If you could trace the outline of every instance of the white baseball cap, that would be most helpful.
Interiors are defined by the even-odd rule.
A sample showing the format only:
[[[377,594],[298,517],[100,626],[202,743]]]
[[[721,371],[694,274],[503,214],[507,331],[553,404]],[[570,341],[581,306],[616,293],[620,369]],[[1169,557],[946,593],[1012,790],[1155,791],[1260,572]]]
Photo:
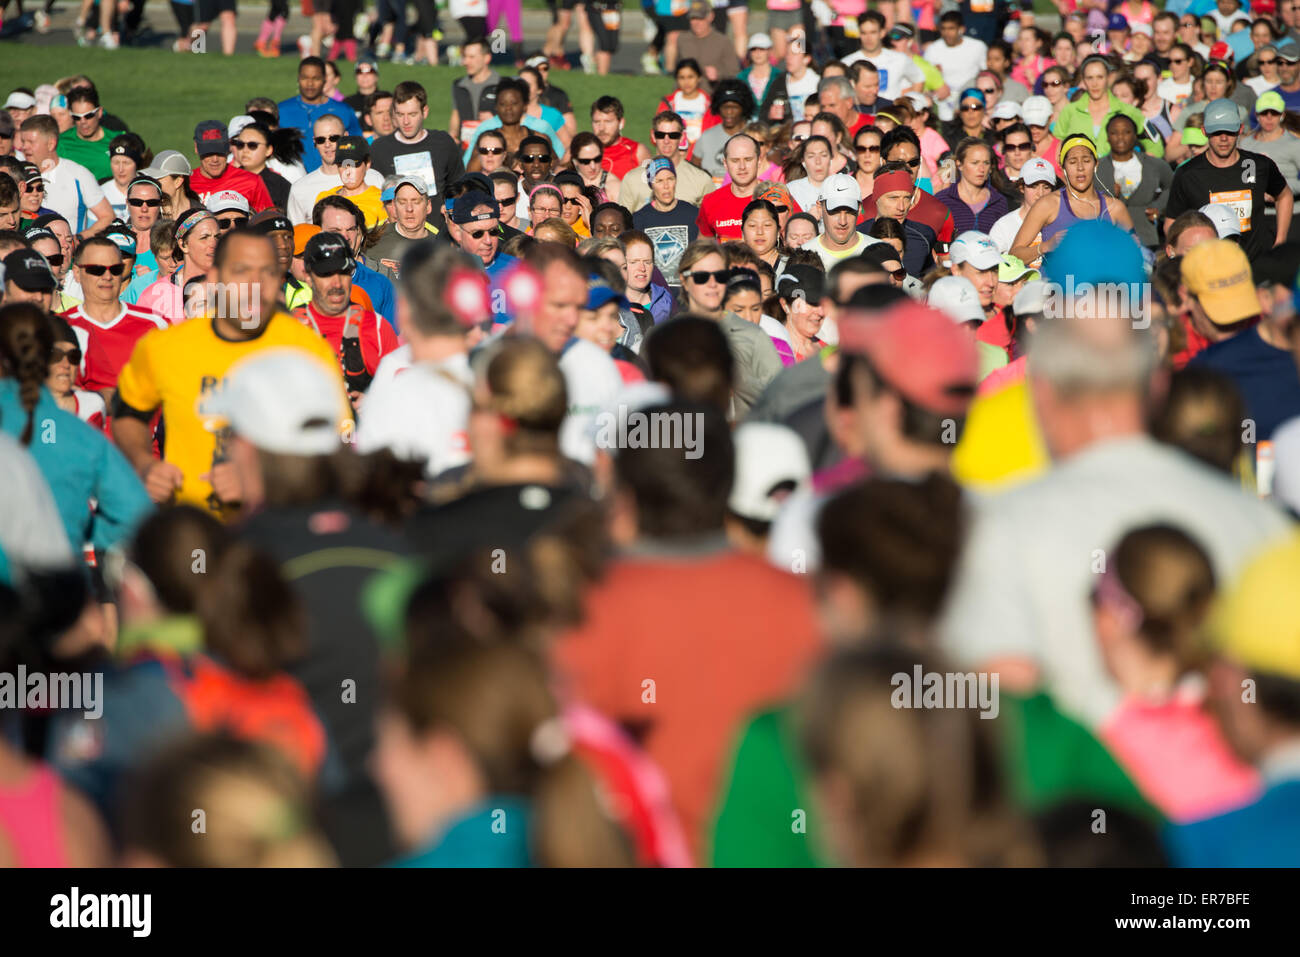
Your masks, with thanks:
[[[1020,291],[1014,298],[1012,304],[1012,313],[1016,316],[1042,314],[1045,310],[1048,285],[1043,279],[1032,279],[1027,281]]]
[[[1148,37],[1153,37],[1153,29],[1151,24],[1143,22],[1130,22],[1129,29],[1132,34],[1142,34]]]
[[[918,91],[911,91],[905,94],[905,97],[915,109],[919,110],[932,109],[932,100],[925,94]]]
[[[1013,101],[1003,99],[998,102],[991,114],[991,119],[1012,120],[1021,118],[1021,106]]]
[[[1056,179],[1055,171],[1050,162],[1040,157],[1034,157],[1025,163],[1021,170],[1021,180],[1026,185],[1033,185],[1039,183],[1055,183]]]
[[[748,49],[771,49],[773,45],[771,38],[767,33],[760,32],[751,36],[748,43]]]
[[[1052,110],[1051,102],[1044,96],[1031,96],[1026,98],[1021,106],[1021,117],[1027,125],[1047,126],[1051,122]]]
[[[731,511],[745,518],[762,522],[772,522],[792,488],[782,488],[789,482],[796,488],[808,481],[812,471],[805,444],[792,429],[775,423],[753,422],[740,425],[734,432],[735,466],[734,480],[727,506]]]
[[[233,117],[228,124],[228,138],[234,138],[246,127],[256,121],[252,116],[245,114]]]
[[[220,212],[233,211],[241,212],[251,217],[252,213],[251,207],[246,197],[237,191],[233,190],[221,190],[212,194],[208,199],[205,206],[208,211],[215,214]]]
[[[10,93],[3,107],[5,109],[17,109],[24,110],[36,108],[36,99],[30,94],[20,91],[15,91]]]
[[[238,363],[230,370],[224,386],[200,404],[200,415],[222,420],[237,434],[264,451],[288,455],[311,456],[332,454],[341,446],[340,423],[347,416],[343,391],[337,375],[319,359],[300,349],[284,347],[262,351]]]
[[[1200,208],[1199,212],[1207,216],[1214,224],[1218,237],[1224,239],[1241,234],[1240,221],[1236,213],[1229,207],[1224,204],[1216,203],[1210,203]]]
[[[829,212],[845,208],[860,209],[862,200],[860,187],[855,177],[843,173],[830,175],[824,180],[820,197]]]
[[[957,276],[946,276],[936,281],[932,286],[927,297],[927,304],[945,314],[955,322],[984,321],[986,317],[977,291],[969,279]]]
[[[953,266],[968,262],[977,269],[983,270],[999,268],[1001,262],[1001,254],[997,246],[987,234],[974,230],[968,230],[957,237],[949,248],[950,260]]]

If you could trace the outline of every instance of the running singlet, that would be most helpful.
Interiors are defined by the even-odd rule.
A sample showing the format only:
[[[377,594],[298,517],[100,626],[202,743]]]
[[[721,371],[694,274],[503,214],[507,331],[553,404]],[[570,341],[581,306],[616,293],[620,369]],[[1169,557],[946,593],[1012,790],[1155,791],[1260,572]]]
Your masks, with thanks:
[[[1068,196],[1068,186],[1060,189],[1061,205],[1055,221],[1044,226],[1041,232],[1042,241],[1047,242],[1058,233],[1063,232],[1083,219],[1074,214],[1070,206]],[[1095,218],[1103,222],[1112,222],[1108,207],[1103,198],[1101,205],[1101,211],[1099,216]]]

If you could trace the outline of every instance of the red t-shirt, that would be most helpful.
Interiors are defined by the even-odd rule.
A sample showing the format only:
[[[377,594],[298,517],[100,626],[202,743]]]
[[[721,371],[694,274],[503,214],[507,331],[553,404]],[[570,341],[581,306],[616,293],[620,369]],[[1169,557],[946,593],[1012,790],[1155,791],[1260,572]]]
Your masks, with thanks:
[[[225,190],[233,190],[242,194],[248,201],[254,212],[259,212],[274,205],[262,179],[257,175],[229,164],[222,175],[215,179],[208,177],[199,168],[193,171],[190,178],[190,186],[205,204],[212,194]]]
[[[115,388],[120,370],[129,359],[138,340],[149,331],[168,328],[169,324],[165,318],[146,308],[133,304],[123,304],[117,317],[105,326],[85,315],[83,304],[61,313],[73,328],[82,352],[77,385],[83,388],[95,391]]]
[[[744,197],[735,195],[732,185],[727,184],[705,195],[700,204],[697,225],[700,237],[715,238],[721,241],[742,239],[741,219],[744,210],[754,199],[753,193]]]
[[[979,327],[976,333],[977,341],[996,346],[1007,352],[1009,361],[1011,357],[1010,350],[1013,338],[1012,332],[1008,327],[1004,309],[997,309],[993,317],[984,321]]]
[[[862,128],[875,125],[873,114],[860,114],[855,122],[849,131],[850,143],[856,135]]]
[[[612,173],[621,180],[633,169],[638,165],[637,154],[639,144],[634,140],[624,136],[611,146],[605,146],[601,165],[604,170]]]
[[[352,305],[349,310],[356,310],[360,327],[358,332],[366,371],[371,374],[375,372],[381,359],[400,345],[390,325],[373,311]],[[311,302],[292,311],[305,326],[311,327],[312,321],[342,361],[342,336],[348,315],[327,316],[317,311]]]
[[[613,563],[602,581],[587,592],[584,622],[553,645],[552,658],[569,699],[584,702],[633,733],[668,779],[672,800],[697,861],[706,860],[706,833],[737,731],[756,709],[784,700],[800,687],[821,649],[808,581],[774,568],[761,559],[728,550],[693,556],[675,556],[671,559],[626,558]]]

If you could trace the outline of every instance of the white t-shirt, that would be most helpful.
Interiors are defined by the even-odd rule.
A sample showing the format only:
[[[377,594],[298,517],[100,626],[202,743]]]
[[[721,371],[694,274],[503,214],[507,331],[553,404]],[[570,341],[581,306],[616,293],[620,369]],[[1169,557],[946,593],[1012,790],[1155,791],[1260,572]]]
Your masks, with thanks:
[[[819,255],[827,272],[844,259],[857,255],[870,246],[884,241],[855,232],[856,239],[855,244],[852,248],[839,252],[832,252],[824,247],[819,236],[811,240],[799,248],[815,252]]]
[[[803,177],[787,183],[789,191],[802,210],[811,211],[815,208],[821,197],[821,186],[815,185],[807,178]]]
[[[598,415],[612,407],[623,385],[622,377],[609,354],[589,341],[580,339],[572,342],[561,355],[559,364],[566,381],[569,409],[560,431],[560,445],[562,453],[570,458],[587,465],[594,464],[596,450],[595,439],[598,432],[596,420]]]
[[[45,206],[57,212],[67,220],[74,234],[79,233],[95,221],[89,210],[104,199],[104,193],[92,173],[84,166],[60,157],[56,165],[42,173],[46,188]]]
[[[1157,95],[1162,99],[1172,104],[1177,104],[1186,100],[1192,94],[1193,82],[1190,80],[1185,83],[1177,83],[1171,78],[1165,78],[1157,84]]]
[[[307,174],[301,161],[288,164],[274,157],[269,157],[267,161],[268,168],[277,173],[291,184],[295,183]]]
[[[1024,220],[1024,216],[1028,210],[1028,206],[1022,206],[1005,214],[996,221],[989,231],[989,235],[1002,254],[1009,254],[1016,236]]]
[[[890,49],[883,49],[878,53],[869,57],[860,50],[843,60],[846,66],[866,59],[876,66],[879,72],[880,85],[879,96],[892,100],[898,99],[902,94],[903,88],[923,82],[924,76],[919,66],[907,55]]]
[[[287,213],[291,222],[296,225],[310,223],[312,219],[312,211],[319,194],[341,185],[342,181],[338,173],[327,173],[321,167],[311,173],[305,175],[292,185],[289,196]],[[366,174],[365,184],[382,188],[384,177],[372,167]]]
[[[787,93],[790,103],[790,114],[795,122],[801,121],[804,117],[804,103],[809,97],[816,99],[820,76],[810,68],[800,80],[793,80],[787,75],[786,79]]]
[[[129,222],[127,203],[125,193],[119,188],[114,180],[110,179],[101,186],[103,194],[109,201],[115,218],[124,222]]]
[[[1257,97],[1268,91],[1277,88],[1278,84],[1269,81],[1261,75],[1248,78],[1244,81],[1255,93]]]
[[[946,84],[956,93],[972,84],[977,74],[986,67],[987,47],[982,41],[971,37],[965,37],[955,46],[949,46],[941,39],[930,44],[924,51],[924,59],[940,69]]]
[[[460,354],[439,363],[423,363],[396,370],[380,379],[378,370],[362,404],[357,435],[357,451],[365,455],[385,447],[401,458],[425,462],[425,474],[431,477],[470,461],[467,432],[473,382],[467,354]]]

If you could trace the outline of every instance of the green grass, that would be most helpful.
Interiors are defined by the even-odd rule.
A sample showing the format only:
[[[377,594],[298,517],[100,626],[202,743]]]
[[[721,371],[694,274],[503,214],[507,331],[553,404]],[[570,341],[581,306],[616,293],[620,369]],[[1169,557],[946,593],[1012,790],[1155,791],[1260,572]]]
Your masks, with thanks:
[[[272,61],[248,55],[180,54],[157,50],[122,49],[117,51],[70,47],[32,46],[9,42],[0,43],[0,90],[51,82],[74,72],[84,72],[95,81],[106,109],[121,116],[154,150],[177,149],[189,156],[193,152],[192,131],[199,121],[217,118],[224,120],[243,112],[244,103],[253,96],[269,96],[279,101],[296,93],[295,58],[287,56]],[[589,129],[589,104],[608,92],[620,97],[626,109],[626,135],[644,141],[660,98],[672,90],[672,78],[635,76],[591,76],[575,71],[556,73],[556,84],[567,92],[573,102],[579,129]],[[449,84],[464,71],[447,67],[404,67],[385,64],[382,83],[387,90],[405,79],[421,82],[429,93],[429,126],[445,128],[450,112]],[[349,78],[345,79],[344,92],[354,92]]]

